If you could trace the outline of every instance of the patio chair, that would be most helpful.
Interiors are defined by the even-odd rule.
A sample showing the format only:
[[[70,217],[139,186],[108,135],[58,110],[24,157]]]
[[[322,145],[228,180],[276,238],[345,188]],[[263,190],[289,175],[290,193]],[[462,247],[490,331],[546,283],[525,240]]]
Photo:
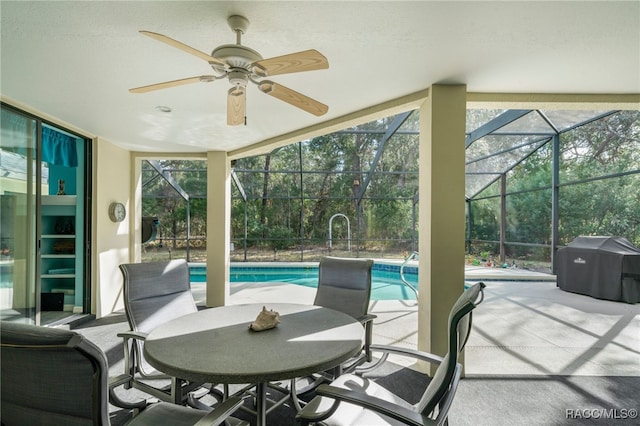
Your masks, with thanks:
[[[371,292],[372,272],[373,260],[367,259],[328,257],[323,257],[319,263],[319,272],[318,285],[314,305],[336,310],[350,315],[362,323],[365,328],[365,340],[362,353],[340,366],[340,373],[353,371],[361,364],[372,360],[371,350],[373,322],[376,316],[368,313]]]
[[[240,398],[231,398],[220,404],[211,412],[204,411],[165,402],[147,405],[145,401],[132,403],[120,400],[113,390],[130,380],[125,374],[109,379],[107,359],[103,351],[93,343],[80,334],[68,330],[44,327],[21,323],[3,322],[0,327],[1,365],[1,421],[3,426],[24,425],[91,425],[106,426],[110,425],[109,402],[120,407],[134,408],[134,416],[126,425],[147,425],[170,424],[174,426],[189,425],[218,425],[227,420],[232,426],[247,426],[249,424],[229,416],[243,403]]]
[[[192,295],[190,286],[189,269],[187,262],[183,259],[159,262],[128,264],[121,264],[120,269],[124,279],[124,302],[126,315],[131,331],[118,333],[124,340],[124,350],[125,372],[131,380],[124,387],[128,389],[133,387],[161,400],[183,404],[188,402],[188,393],[200,388],[202,384],[189,382],[162,374],[148,364],[144,356],[143,347],[146,336],[157,326],[184,315],[198,311]],[[208,390],[202,390],[200,396],[206,394]],[[213,389],[209,384],[208,389]]]
[[[296,396],[304,394],[314,389],[321,383],[333,380],[341,374],[354,371],[361,365],[372,360],[371,350],[373,321],[377,316],[368,313],[371,290],[373,260],[369,259],[324,257],[319,262],[318,286],[314,301],[314,305],[336,310],[350,315],[362,323],[365,329],[365,340],[362,352],[330,371],[319,372],[309,377],[292,380],[291,384],[295,407],[299,410],[299,402]],[[297,381],[306,382],[303,386],[298,388]]]
[[[296,418],[302,425],[319,422],[324,425],[440,425],[447,424],[448,411],[453,401],[461,375],[462,365],[458,362],[458,358],[468,339],[471,327],[472,311],[482,301],[484,284],[477,283],[464,292],[457,300],[450,312],[448,322],[449,345],[448,352],[444,357],[404,348],[372,345],[372,351],[402,355],[438,365],[437,369],[417,404],[412,405],[383,387],[373,379],[353,374],[346,374],[339,377],[330,385],[322,384],[316,390],[317,396],[301,409]]]

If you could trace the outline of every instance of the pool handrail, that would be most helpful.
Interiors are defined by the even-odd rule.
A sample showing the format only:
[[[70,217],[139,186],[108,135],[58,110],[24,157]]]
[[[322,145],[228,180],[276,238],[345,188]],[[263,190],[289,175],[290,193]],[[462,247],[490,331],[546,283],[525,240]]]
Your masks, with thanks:
[[[419,253],[415,251],[414,251],[406,257],[403,263],[400,268],[400,272],[399,270],[401,281],[415,293],[416,299],[418,299],[418,290],[409,283],[405,278],[404,273],[404,269],[408,262],[415,258],[419,258]]]

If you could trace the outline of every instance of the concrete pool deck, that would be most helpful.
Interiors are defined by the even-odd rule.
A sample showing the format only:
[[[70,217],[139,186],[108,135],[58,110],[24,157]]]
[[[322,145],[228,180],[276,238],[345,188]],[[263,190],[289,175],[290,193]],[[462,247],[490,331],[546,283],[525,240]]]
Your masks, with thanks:
[[[466,266],[465,277],[466,282],[486,281],[485,301],[474,312],[473,329],[465,351],[466,375],[569,375],[592,376],[640,376],[640,304],[632,304],[595,299],[591,297],[565,292],[556,287],[555,276],[522,270]],[[417,307],[414,301],[384,301],[371,302],[370,312],[378,316],[374,323],[374,343],[390,344],[417,349]],[[316,289],[284,283],[235,283],[231,290],[231,304],[263,303],[267,306],[272,302],[313,303]],[[193,292],[197,302],[204,303],[204,288]]]

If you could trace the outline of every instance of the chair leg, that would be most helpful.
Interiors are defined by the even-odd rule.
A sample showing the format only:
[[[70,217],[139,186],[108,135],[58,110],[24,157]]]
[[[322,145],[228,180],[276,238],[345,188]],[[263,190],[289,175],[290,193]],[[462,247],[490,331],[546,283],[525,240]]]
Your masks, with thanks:
[[[296,394],[299,395],[304,395],[304,394],[314,390],[321,384],[331,381],[321,374],[317,374],[316,376],[308,376],[304,378],[308,378],[311,382],[297,390]],[[291,379],[291,388],[297,387],[297,384],[294,384],[294,381],[299,379]]]
[[[372,360],[372,353],[370,347],[373,340],[373,336],[372,331],[373,327],[373,323],[374,322],[370,321],[366,323],[365,330],[366,335],[365,338],[365,343],[364,350],[366,357],[366,362],[371,362]]]
[[[213,396],[218,402],[221,402],[228,398],[228,385],[223,385],[227,388],[223,391],[221,391],[217,389],[215,389],[214,385],[211,385],[211,387],[209,391],[209,394]]]
[[[210,406],[202,402],[191,393],[190,392],[187,396],[187,405],[193,408],[200,410],[206,411],[208,412],[213,411],[213,407]]]
[[[366,374],[372,372],[386,362],[387,358],[388,358],[389,354],[385,352],[379,359],[375,361],[370,365],[359,366],[355,369],[354,373],[363,377],[367,377]]]

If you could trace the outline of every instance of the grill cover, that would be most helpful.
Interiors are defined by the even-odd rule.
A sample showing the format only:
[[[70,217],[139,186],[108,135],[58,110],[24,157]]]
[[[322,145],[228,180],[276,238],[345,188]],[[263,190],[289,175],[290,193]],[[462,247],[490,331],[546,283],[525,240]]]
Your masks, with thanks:
[[[640,250],[623,237],[581,236],[574,239],[568,246],[558,249],[557,256],[558,267],[557,272],[557,284],[562,290],[591,296],[596,298],[631,303],[640,302]]]

